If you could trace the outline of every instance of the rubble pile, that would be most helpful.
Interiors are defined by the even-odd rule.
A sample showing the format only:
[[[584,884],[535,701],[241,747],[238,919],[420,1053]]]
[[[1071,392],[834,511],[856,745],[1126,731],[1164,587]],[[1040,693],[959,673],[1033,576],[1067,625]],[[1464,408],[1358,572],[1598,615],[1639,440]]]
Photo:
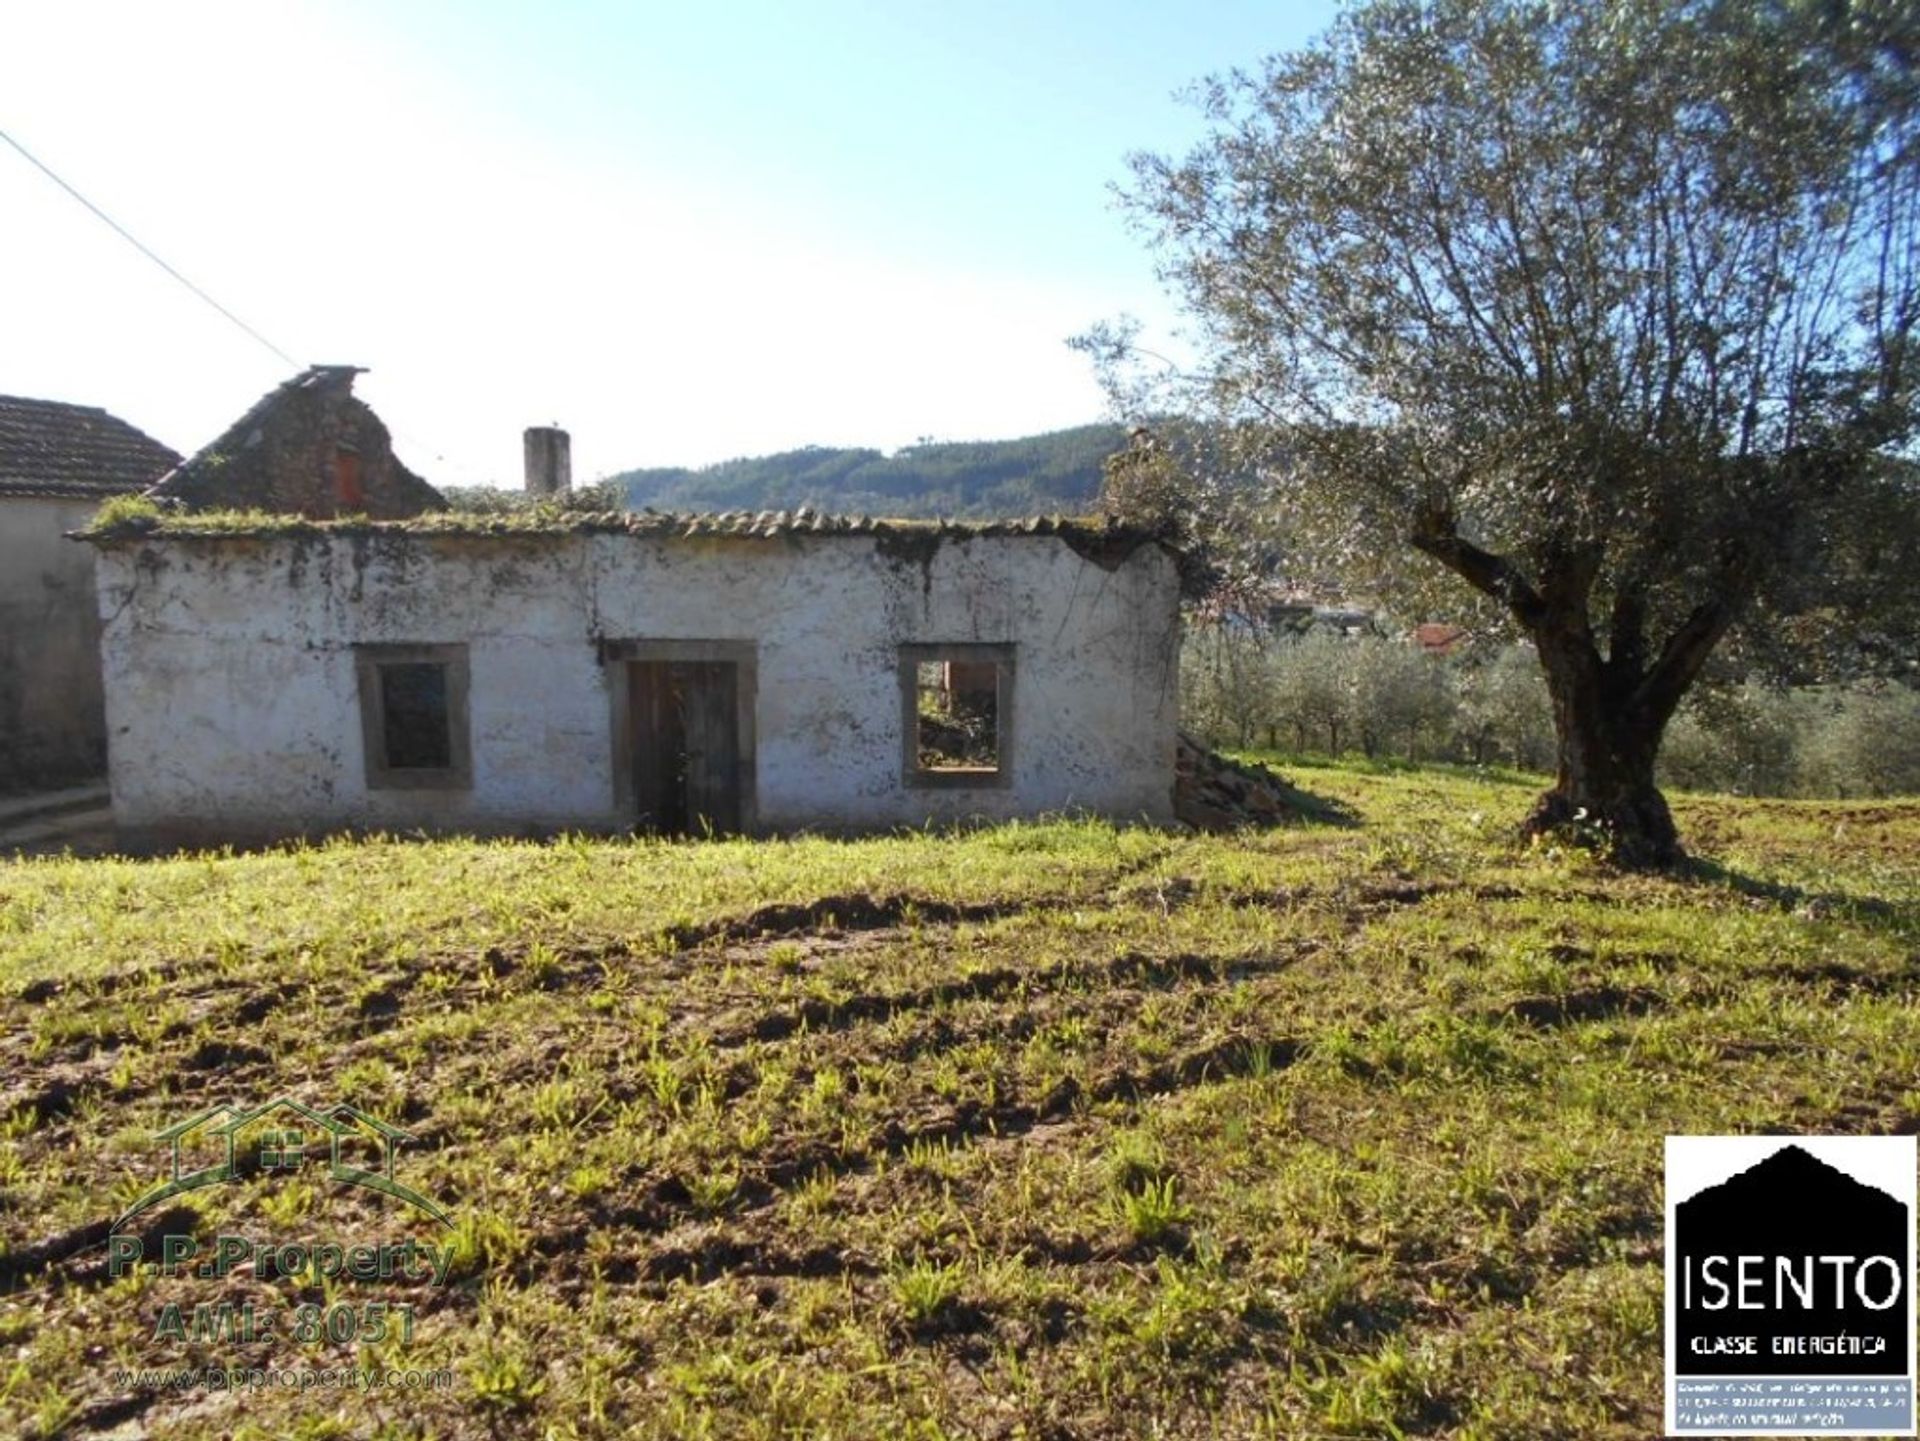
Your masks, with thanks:
[[[1174,802],[1175,816],[1181,821],[1200,830],[1228,830],[1249,825],[1259,826],[1283,823],[1303,816],[1296,793],[1267,768],[1235,762],[1210,749],[1183,732],[1178,737]]]

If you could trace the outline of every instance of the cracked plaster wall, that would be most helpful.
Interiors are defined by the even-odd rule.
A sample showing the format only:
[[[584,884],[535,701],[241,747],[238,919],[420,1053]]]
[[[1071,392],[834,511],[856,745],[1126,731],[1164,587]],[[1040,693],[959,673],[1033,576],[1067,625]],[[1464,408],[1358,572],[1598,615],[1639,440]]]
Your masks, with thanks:
[[[472,538],[412,534],[153,539],[103,547],[98,564],[115,819],[133,835],[233,839],[350,826],[476,830],[617,829],[630,821],[631,801],[616,794],[613,689],[625,672],[601,661],[603,642],[674,639],[755,644],[755,806],[760,830],[859,829],[1078,810],[1164,822],[1170,819],[1177,698],[1177,572],[1168,552],[1145,544],[1112,570],[1083,558],[1054,536],[957,538],[891,555],[875,537],[649,538],[602,533]],[[1016,648],[1010,786],[923,790],[903,785],[898,646],[914,643],[1011,642]],[[461,791],[368,789],[353,657],[354,643],[466,644],[469,653],[473,788]]]

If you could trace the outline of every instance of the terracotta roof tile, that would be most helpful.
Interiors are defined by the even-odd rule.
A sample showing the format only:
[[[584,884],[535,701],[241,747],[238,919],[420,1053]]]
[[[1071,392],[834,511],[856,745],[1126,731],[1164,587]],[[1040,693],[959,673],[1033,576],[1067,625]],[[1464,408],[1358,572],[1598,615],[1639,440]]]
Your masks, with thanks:
[[[0,395],[0,495],[63,498],[100,499],[143,490],[180,461],[180,457],[169,448],[100,408],[43,400]]]

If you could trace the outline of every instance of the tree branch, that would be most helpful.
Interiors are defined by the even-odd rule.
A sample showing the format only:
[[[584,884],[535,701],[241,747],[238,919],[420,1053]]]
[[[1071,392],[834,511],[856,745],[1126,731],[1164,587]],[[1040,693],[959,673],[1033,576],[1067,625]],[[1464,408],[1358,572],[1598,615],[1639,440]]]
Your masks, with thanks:
[[[1670,716],[1733,619],[1732,607],[1718,597],[1696,607],[1668,639],[1655,663],[1631,697],[1630,706],[1663,721]]]
[[[1695,607],[1667,640],[1658,658],[1633,693],[1629,705],[1663,721],[1670,716],[1753,591],[1756,575],[1756,559],[1748,546],[1736,546],[1726,555],[1713,580],[1712,598]]]
[[[1480,591],[1506,605],[1523,626],[1530,629],[1545,615],[1544,601],[1509,559],[1487,551],[1458,535],[1456,519],[1444,509],[1430,508],[1419,513],[1407,539],[1417,549],[1440,561]]]

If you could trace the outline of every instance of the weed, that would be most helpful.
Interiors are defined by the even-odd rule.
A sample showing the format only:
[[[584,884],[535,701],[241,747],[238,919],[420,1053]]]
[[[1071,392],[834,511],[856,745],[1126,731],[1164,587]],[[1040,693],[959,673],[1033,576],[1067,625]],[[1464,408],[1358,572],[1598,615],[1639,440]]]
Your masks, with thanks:
[[[547,1382],[536,1362],[518,1345],[490,1342],[469,1365],[469,1378],[475,1397],[484,1407],[515,1412],[527,1410],[547,1388]]]
[[[1137,1191],[1121,1192],[1117,1201],[1120,1219],[1136,1241],[1150,1244],[1160,1240],[1190,1217],[1190,1211],[1178,1200],[1176,1179],[1169,1177],[1162,1180],[1146,1180]]]
[[[453,1227],[443,1244],[451,1248],[452,1258],[450,1274],[457,1277],[470,1277],[511,1264],[525,1249],[526,1239],[519,1227],[505,1217],[482,1211],[468,1210],[457,1216]]]
[[[927,1325],[960,1296],[965,1269],[958,1260],[943,1264],[922,1258],[896,1268],[890,1276],[891,1291],[911,1325]]]
[[[1138,1130],[1118,1132],[1109,1144],[1106,1161],[1110,1181],[1121,1192],[1137,1195],[1148,1186],[1168,1179],[1167,1161],[1164,1148],[1154,1136]]]
[[[736,1170],[711,1170],[695,1176],[687,1181],[687,1189],[695,1207],[703,1214],[712,1215],[723,1211],[738,1191],[741,1178]]]

